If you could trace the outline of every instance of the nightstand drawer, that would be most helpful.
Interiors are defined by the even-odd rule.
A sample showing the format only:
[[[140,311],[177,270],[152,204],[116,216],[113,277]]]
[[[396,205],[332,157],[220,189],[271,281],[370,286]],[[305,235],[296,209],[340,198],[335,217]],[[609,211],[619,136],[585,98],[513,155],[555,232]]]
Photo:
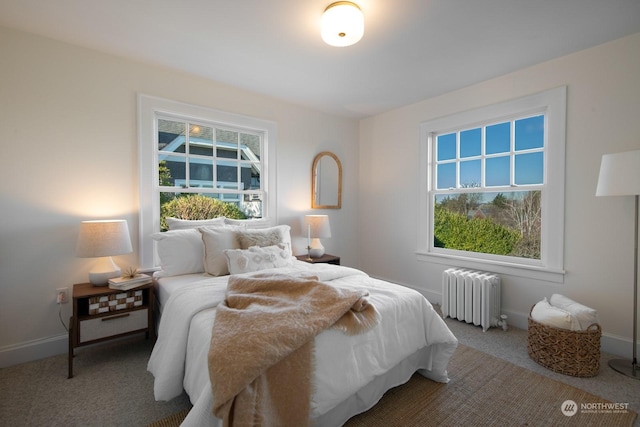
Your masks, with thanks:
[[[85,320],[80,320],[79,331],[79,342],[82,343],[112,336],[138,330],[142,330],[148,328],[148,309],[142,309],[124,313],[120,313],[108,316]]]

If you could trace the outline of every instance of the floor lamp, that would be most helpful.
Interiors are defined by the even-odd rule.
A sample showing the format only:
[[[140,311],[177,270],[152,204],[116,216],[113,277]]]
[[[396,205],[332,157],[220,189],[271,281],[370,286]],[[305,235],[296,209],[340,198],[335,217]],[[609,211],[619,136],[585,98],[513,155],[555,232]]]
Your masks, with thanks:
[[[596,196],[634,196],[635,219],[634,236],[634,259],[633,282],[633,355],[632,360],[620,359],[609,360],[609,367],[625,375],[640,380],[640,371],[637,365],[637,319],[638,309],[637,305],[638,287],[638,209],[640,190],[640,150],[626,152],[603,155],[596,193]]]

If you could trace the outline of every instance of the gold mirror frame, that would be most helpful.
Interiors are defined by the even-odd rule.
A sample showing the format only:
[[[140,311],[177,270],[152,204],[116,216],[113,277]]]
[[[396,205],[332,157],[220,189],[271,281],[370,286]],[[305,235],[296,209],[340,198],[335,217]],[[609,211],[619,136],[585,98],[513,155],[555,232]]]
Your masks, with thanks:
[[[311,205],[312,209],[341,209],[342,183],[342,166],[338,157],[332,152],[325,151],[316,155],[313,161],[311,172],[311,182],[312,186],[311,191]],[[326,157],[333,159],[337,167],[337,177],[327,177],[324,179],[319,169],[321,162],[321,160]],[[337,185],[337,198],[336,203],[329,203],[325,200],[320,200],[320,191],[322,190],[323,186],[334,185],[334,181]]]

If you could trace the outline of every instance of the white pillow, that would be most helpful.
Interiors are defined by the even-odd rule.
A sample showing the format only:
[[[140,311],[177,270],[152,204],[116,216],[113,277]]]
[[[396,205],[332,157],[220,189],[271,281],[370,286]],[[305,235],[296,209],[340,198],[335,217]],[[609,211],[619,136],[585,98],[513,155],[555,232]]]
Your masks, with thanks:
[[[291,255],[285,246],[281,245],[275,245],[266,247],[252,247],[246,250],[240,249],[228,249],[223,251],[228,260],[228,267],[231,274],[238,274],[252,272],[272,268],[289,266],[293,263]]]
[[[225,224],[235,226],[240,226],[246,229],[255,229],[266,228],[272,225],[271,219],[235,219],[225,218]]]
[[[199,228],[204,246],[204,268],[206,273],[214,276],[227,275],[229,274],[227,258],[224,253],[224,249],[240,249],[240,244],[235,232],[242,228],[240,227],[224,226],[226,227],[203,227]]]
[[[567,311],[560,309],[549,304],[547,298],[546,298],[536,304],[531,311],[531,318],[537,322],[542,324],[564,329],[575,331],[580,329],[579,323],[572,314]]]
[[[156,277],[164,277],[195,273],[201,273],[205,271],[203,262],[204,252],[204,246],[202,241],[201,234],[197,229],[185,229],[156,233],[152,234],[152,238],[157,242],[157,252],[159,257],[162,270],[155,274]]]
[[[555,307],[565,310],[572,314],[576,318],[579,323],[581,330],[586,330],[590,325],[599,323],[596,310],[578,303],[565,296],[558,294],[553,294],[550,299],[550,304]]]
[[[166,220],[169,230],[191,229],[193,228],[204,227],[225,226],[225,218],[223,217],[201,220],[185,220],[171,217],[167,217]]]
[[[290,255],[292,254],[291,247],[290,226],[286,225],[281,225],[262,229],[249,229],[237,232],[238,239],[240,244],[240,248],[247,249],[253,246],[258,246],[263,247],[284,244]]]

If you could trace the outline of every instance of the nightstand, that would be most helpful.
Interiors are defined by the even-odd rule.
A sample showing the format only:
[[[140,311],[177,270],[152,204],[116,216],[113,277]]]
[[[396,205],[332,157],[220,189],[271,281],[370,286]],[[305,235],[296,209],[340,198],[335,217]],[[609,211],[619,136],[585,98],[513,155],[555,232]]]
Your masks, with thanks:
[[[298,260],[314,264],[319,263],[325,263],[329,264],[340,265],[340,257],[328,254],[325,254],[321,257],[308,259],[308,255],[303,255],[295,256]]]
[[[73,378],[73,361],[75,348],[97,343],[132,334],[144,332],[147,340],[150,336],[155,339],[155,327],[153,319],[154,296],[153,283],[148,283],[126,291],[111,289],[107,286],[94,286],[91,282],[73,285],[73,313],[69,323],[68,378]]]

